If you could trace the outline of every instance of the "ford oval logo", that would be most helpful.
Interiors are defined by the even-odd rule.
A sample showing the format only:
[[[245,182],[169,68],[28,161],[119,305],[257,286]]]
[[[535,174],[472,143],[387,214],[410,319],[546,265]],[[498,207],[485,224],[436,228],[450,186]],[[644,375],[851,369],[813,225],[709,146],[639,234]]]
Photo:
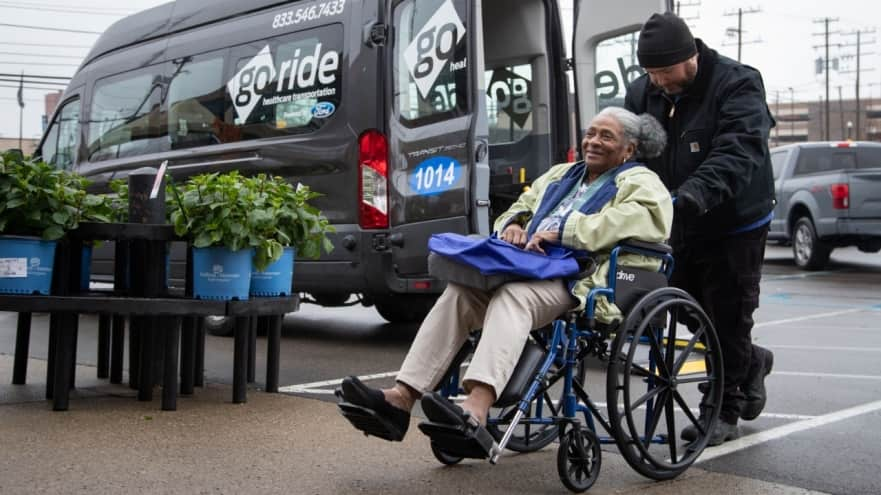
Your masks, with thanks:
[[[330,102],[319,102],[312,108],[311,113],[314,118],[326,118],[331,116],[335,111],[335,105]]]

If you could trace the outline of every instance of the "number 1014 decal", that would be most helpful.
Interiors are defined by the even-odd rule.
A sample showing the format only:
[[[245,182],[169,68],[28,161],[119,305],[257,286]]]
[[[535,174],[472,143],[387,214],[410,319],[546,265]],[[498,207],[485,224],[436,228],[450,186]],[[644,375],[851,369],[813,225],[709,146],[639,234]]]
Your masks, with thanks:
[[[459,182],[462,174],[462,166],[458,161],[450,157],[442,156],[437,156],[424,161],[415,167],[409,176],[409,183],[412,191],[419,195],[432,195],[439,194],[452,188]]]

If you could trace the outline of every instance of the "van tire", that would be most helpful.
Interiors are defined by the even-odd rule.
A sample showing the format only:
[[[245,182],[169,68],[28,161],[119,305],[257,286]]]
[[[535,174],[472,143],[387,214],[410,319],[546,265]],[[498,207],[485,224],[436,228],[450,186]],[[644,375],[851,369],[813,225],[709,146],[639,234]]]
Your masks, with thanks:
[[[397,295],[379,296],[374,299],[375,307],[380,315],[385,319],[391,323],[419,323],[424,319],[435,303],[438,296],[434,294],[401,294]]]
[[[206,331],[213,336],[225,337],[229,337],[233,336],[235,328],[235,319],[231,317],[213,316],[208,316],[204,318],[204,326]]]
[[[832,248],[818,238],[815,227],[809,217],[802,217],[797,220],[793,229],[792,244],[794,259],[797,266],[803,269],[812,271],[822,269],[827,263],[831,255]]]

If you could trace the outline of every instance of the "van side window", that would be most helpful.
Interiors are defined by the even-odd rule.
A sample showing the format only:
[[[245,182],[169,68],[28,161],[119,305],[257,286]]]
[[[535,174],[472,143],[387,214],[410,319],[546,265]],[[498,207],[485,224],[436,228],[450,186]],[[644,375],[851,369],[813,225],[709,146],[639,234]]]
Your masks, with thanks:
[[[80,100],[76,99],[65,104],[57,115],[47,133],[41,149],[41,156],[44,161],[60,169],[70,170],[75,162],[80,128],[80,112],[81,104]]]
[[[168,92],[168,134],[172,149],[179,149],[239,140],[230,135],[223,121],[225,108],[224,61],[226,50],[218,53],[178,59],[173,61],[171,77]]]
[[[343,58],[342,53],[343,33],[341,24],[333,24],[233,48],[234,72],[227,82],[226,87],[230,103],[225,121],[235,126],[242,140],[256,139],[315,131],[331,118],[341,103]]]
[[[488,125],[489,125],[489,142],[493,144],[517,142],[524,137],[529,136],[533,128],[532,113],[533,104],[531,88],[532,82],[532,68],[530,64],[524,64],[497,68],[486,72]]]
[[[852,169],[856,168],[856,157],[854,152],[849,150],[841,151],[834,148],[802,148],[799,153],[798,162],[794,175],[802,175]]]
[[[395,7],[393,24],[395,28],[395,48],[393,60],[394,100],[396,114],[405,125],[416,126],[456,117],[462,115],[468,109],[467,32],[467,5],[465,0],[405,0]]]
[[[161,79],[162,68],[147,68],[104,79],[96,83],[91,102],[89,120],[88,155],[89,161],[98,161],[162,151],[164,144],[165,126],[161,125],[160,105],[162,94]]]

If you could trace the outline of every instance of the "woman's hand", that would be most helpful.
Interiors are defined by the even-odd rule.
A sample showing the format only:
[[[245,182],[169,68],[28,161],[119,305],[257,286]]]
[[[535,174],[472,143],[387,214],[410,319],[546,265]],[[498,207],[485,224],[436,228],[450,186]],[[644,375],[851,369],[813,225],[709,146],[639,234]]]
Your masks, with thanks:
[[[504,229],[500,236],[502,240],[521,248],[522,248],[526,245],[527,237],[527,233],[522,227],[522,226],[516,223],[511,223]]]
[[[538,252],[542,254],[546,254],[541,245],[542,242],[555,243],[559,242],[559,235],[557,231],[544,231],[542,232],[538,232],[533,235],[525,245],[525,250],[530,251]]]

